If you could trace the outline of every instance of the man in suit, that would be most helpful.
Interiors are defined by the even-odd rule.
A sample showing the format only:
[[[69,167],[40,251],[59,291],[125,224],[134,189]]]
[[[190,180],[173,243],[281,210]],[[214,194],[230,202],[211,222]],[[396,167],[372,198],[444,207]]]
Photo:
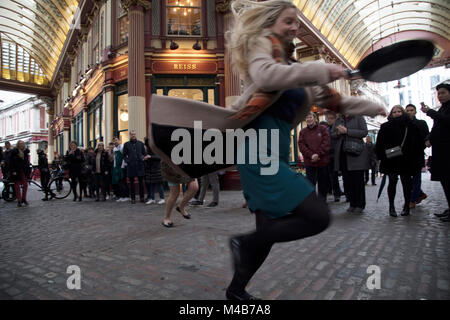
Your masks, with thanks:
[[[145,167],[144,162],[146,155],[145,146],[143,142],[137,140],[135,131],[131,129],[130,134],[130,140],[124,144],[123,150],[123,154],[124,160],[127,165],[127,175],[129,179],[130,187],[131,203],[134,204],[136,196],[135,193],[135,187],[134,183],[136,176],[139,183],[139,188],[140,202],[145,202],[144,195],[144,185]]]

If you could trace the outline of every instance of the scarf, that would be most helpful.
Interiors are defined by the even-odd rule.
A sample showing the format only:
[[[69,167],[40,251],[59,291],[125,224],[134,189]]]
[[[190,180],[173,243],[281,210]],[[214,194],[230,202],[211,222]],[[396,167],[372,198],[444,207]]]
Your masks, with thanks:
[[[237,120],[245,120],[251,116],[264,110],[278,93],[276,91],[272,92],[265,92],[259,89],[254,92],[245,106],[237,112],[230,118]],[[268,36],[272,44],[272,56],[277,63],[284,63],[283,54],[284,50],[283,49],[281,41],[277,37],[273,36]]]
[[[273,100],[273,99],[278,93],[277,91],[269,92],[265,92],[259,89],[252,94],[252,95],[246,105],[234,114],[230,119],[241,120],[245,120],[252,116],[265,110]],[[323,91],[321,99],[322,105],[326,105],[326,108],[333,111],[338,112],[341,99],[340,94],[334,89],[324,85],[322,87]],[[269,38],[272,44],[272,56],[277,63],[287,63],[283,57],[284,53],[283,45],[278,37],[271,35]],[[291,56],[289,61],[295,61]],[[287,50],[290,51],[294,50]]]

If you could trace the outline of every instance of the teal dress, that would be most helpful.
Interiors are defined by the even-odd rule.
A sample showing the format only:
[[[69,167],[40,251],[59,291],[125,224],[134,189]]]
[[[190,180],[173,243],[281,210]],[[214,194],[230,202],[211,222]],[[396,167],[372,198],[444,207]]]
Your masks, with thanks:
[[[286,90],[277,101],[244,129],[256,129],[256,139],[248,139],[238,147],[238,152],[245,155],[245,164],[239,164],[239,160],[237,166],[240,176],[243,193],[249,208],[252,212],[260,210],[273,219],[287,215],[294,209],[308,196],[315,190],[312,184],[300,174],[292,170],[289,165],[292,123],[296,112],[305,97],[304,88]],[[259,150],[261,139],[267,140],[267,150]],[[278,130],[279,139],[272,141],[271,136],[273,130]],[[271,162],[264,158],[261,163],[260,152],[267,155]],[[249,148],[251,144],[256,145],[257,142],[258,147],[256,151]],[[253,165],[249,159],[256,156],[257,162]],[[266,129],[267,135],[262,134],[259,129]],[[273,172],[263,175],[264,170]],[[278,143],[278,150],[273,144]]]

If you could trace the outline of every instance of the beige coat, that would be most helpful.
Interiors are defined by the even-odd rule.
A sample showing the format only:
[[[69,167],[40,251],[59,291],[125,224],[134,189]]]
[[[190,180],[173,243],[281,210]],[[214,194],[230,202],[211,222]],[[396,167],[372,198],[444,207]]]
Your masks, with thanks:
[[[272,58],[272,46],[271,41],[267,38],[261,38],[258,45],[254,46],[249,53],[249,61],[248,72],[244,81],[244,93],[235,102],[232,106],[233,110],[238,110],[244,106],[256,90],[260,89],[268,92],[277,91],[278,93],[273,99],[272,103],[276,101],[283,92],[288,89],[302,87],[306,89],[307,97],[303,105],[299,110],[294,121],[295,126],[305,118],[307,112],[309,112],[312,105],[316,105],[325,108],[323,97],[324,90],[321,86],[330,82],[330,78],[329,73],[322,62],[316,62],[294,63],[290,65],[286,65],[278,63]],[[354,97],[342,96],[340,113],[351,115],[360,115],[375,116],[378,114],[378,110],[384,106],[368,100]],[[256,118],[257,114],[249,120]]]

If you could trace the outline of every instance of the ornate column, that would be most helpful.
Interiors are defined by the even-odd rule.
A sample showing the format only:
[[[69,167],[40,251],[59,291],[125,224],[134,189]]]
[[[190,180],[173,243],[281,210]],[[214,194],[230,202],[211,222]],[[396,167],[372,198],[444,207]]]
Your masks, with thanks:
[[[145,68],[144,48],[145,44],[144,33],[144,10],[149,9],[152,2],[145,0],[122,0],[122,5],[126,11],[128,9],[129,25],[128,52],[128,95],[129,131],[135,130],[139,140],[143,140],[146,135],[146,115]]]
[[[225,106],[229,107],[233,102],[241,93],[241,80],[238,72],[234,70],[231,64],[231,52],[227,45],[225,48],[224,66],[225,72]],[[230,9],[230,1],[224,1],[221,3],[216,5],[216,9],[218,13],[223,14],[224,31],[226,32],[230,30],[232,26],[233,18]]]
[[[112,141],[113,137],[114,119],[114,84],[109,84],[111,85],[104,86],[103,93],[103,114],[105,126],[104,139],[105,145]]]

